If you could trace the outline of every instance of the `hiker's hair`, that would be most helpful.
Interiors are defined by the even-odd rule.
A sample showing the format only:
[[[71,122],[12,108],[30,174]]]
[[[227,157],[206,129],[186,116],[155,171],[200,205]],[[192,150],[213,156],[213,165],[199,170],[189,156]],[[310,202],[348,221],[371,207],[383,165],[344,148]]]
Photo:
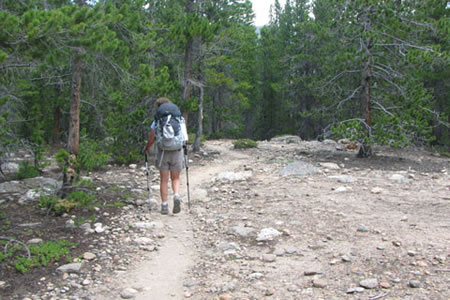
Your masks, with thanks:
[[[171,103],[171,102],[168,98],[164,97],[160,97],[162,98],[158,98],[156,101],[157,108],[158,107],[159,107],[163,104],[167,103]]]

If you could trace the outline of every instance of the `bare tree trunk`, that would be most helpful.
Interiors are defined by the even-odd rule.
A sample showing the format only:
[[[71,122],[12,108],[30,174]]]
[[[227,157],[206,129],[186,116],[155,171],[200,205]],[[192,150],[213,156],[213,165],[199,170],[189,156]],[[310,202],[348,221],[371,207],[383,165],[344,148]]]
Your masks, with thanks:
[[[70,113],[69,134],[68,138],[67,149],[70,155],[65,169],[63,181],[64,185],[71,185],[76,178],[77,174],[76,170],[77,168],[77,157],[79,150],[79,140],[80,118],[81,92],[82,66],[81,53],[81,49],[77,48],[73,50],[72,65],[72,72],[71,95],[71,108]]]
[[[371,81],[370,83],[371,77],[371,68],[370,61],[367,61],[364,65],[362,73],[362,90],[360,100],[360,111],[362,119],[366,122],[364,129],[365,128],[367,136],[369,136],[369,129],[371,125]],[[363,142],[362,143],[358,152],[358,157],[367,157],[371,156],[372,152],[370,144]]]
[[[362,74],[362,90],[360,102],[360,110],[362,119],[364,119],[367,125],[367,126],[371,126],[371,81],[370,83],[371,75],[371,69],[370,62],[366,62],[363,69]]]
[[[187,40],[185,48],[184,65],[184,83],[183,100],[183,104],[190,98],[191,94],[191,87],[192,85],[190,81],[192,78],[192,69],[193,51],[194,41],[192,37]],[[189,15],[193,12],[193,6],[194,0],[186,0],[186,14]],[[188,124],[188,112],[184,110],[183,114],[186,124]]]
[[[198,112],[198,123],[196,137],[195,142],[193,146],[193,151],[195,152],[199,152],[200,148],[201,138],[203,134],[203,106],[204,90],[203,86],[200,84],[199,86],[200,90],[200,94]]]
[[[212,103],[211,120],[211,130],[214,135],[217,131],[217,119],[216,114],[217,100],[219,96],[219,89],[216,89],[215,94],[212,99]]]
[[[52,140],[53,144],[59,144],[60,142],[60,129],[59,127],[60,123],[61,111],[59,105],[57,105],[54,110],[53,115],[53,121],[54,119],[53,126],[53,136]]]

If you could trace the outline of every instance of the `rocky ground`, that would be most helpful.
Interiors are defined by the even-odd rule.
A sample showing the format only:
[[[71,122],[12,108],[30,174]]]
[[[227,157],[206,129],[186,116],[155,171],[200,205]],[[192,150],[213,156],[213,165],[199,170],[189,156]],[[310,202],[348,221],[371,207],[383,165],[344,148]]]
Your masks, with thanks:
[[[126,198],[129,204],[122,208],[104,207],[98,208],[96,220],[71,228],[72,215],[62,216],[57,220],[60,231],[51,231],[54,237],[78,241],[80,245],[74,249],[75,263],[57,271],[57,265],[22,275],[12,270],[2,269],[0,280],[0,299],[281,299],[450,299],[450,202],[449,159],[421,151],[395,151],[383,148],[377,149],[375,157],[357,160],[355,153],[332,141],[308,142],[285,138],[269,142],[260,142],[258,148],[234,151],[230,140],[208,141],[201,155],[191,156],[189,175],[192,208],[188,214],[185,192],[182,214],[165,216],[148,211],[145,175],[141,165],[114,167],[89,175],[99,196],[105,202]],[[32,200],[19,205],[12,202],[19,196],[8,191],[8,201],[2,203],[3,209],[32,207]],[[153,198],[158,199],[158,178],[154,175],[152,183]],[[34,221],[21,219],[13,228]],[[50,225],[52,221],[41,221],[39,226]],[[183,177],[183,190],[187,184]],[[37,236],[29,235],[25,241]]]

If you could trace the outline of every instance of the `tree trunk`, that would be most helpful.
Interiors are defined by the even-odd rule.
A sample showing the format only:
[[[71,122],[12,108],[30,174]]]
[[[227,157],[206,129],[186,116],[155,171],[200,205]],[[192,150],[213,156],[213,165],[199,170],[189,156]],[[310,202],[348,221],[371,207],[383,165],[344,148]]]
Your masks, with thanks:
[[[194,41],[192,37],[189,37],[186,43],[185,49],[184,64],[184,88],[182,100],[182,104],[186,103],[186,101],[190,98],[191,94],[191,84],[190,80],[192,79],[192,69],[193,51]],[[186,0],[186,13],[188,17],[193,11],[193,6],[194,0]],[[188,112],[183,110],[183,115],[185,119],[186,125],[188,124]]]
[[[60,128],[59,126],[60,124],[61,110],[58,104],[57,105],[54,110],[53,115],[53,136],[52,141],[54,145],[59,144],[60,142]]]
[[[363,68],[362,75],[362,90],[360,102],[360,110],[362,119],[364,119],[367,125],[367,126],[371,126],[371,85],[370,81],[371,77],[371,67],[369,62],[366,62]]]
[[[73,50],[72,65],[72,72],[71,95],[71,103],[70,116],[69,133],[67,147],[68,152],[70,154],[65,171],[63,180],[65,185],[71,185],[76,178],[77,162],[77,157],[79,150],[79,140],[80,118],[81,89],[82,70],[81,49],[77,48]]]
[[[362,73],[362,90],[360,100],[360,109],[361,117],[365,123],[364,127],[366,132],[367,137],[369,137],[369,129],[371,125],[371,81],[370,83],[371,75],[371,66],[368,60],[364,65]],[[371,147],[369,143],[363,141],[359,149],[358,153],[358,157],[367,157],[371,156],[372,152]]]
[[[212,108],[210,116],[211,116],[211,132],[214,134],[216,134],[217,130],[217,119],[216,114],[217,100],[219,96],[219,89],[216,89],[215,94],[212,98]]]
[[[202,85],[199,86],[200,90],[200,94],[198,112],[198,123],[196,137],[195,142],[193,146],[193,151],[195,152],[199,152],[200,148],[201,138],[203,134],[203,105],[204,89]]]

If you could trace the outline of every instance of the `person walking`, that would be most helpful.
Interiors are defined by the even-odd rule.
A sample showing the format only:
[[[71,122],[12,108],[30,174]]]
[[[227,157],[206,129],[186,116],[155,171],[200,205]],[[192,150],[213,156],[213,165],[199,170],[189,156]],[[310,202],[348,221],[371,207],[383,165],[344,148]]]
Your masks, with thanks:
[[[180,176],[181,172],[184,167],[184,158],[183,147],[187,144],[188,137],[185,122],[178,107],[167,98],[163,97],[156,100],[156,104],[158,109],[155,115],[155,119],[152,124],[148,140],[143,150],[144,155],[156,141],[155,165],[160,173],[160,186],[161,208],[161,213],[165,215],[169,214],[168,201],[168,186],[170,177],[173,194],[173,214],[178,214],[181,210],[181,197],[179,192],[180,188]]]

